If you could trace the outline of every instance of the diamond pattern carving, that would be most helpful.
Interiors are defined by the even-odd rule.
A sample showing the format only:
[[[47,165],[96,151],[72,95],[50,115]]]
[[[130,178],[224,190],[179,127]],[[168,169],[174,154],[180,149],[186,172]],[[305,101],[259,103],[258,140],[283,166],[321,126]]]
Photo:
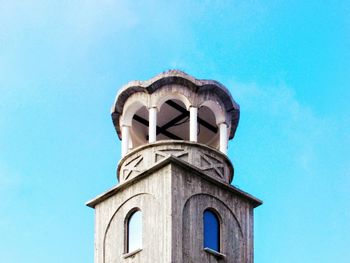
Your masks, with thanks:
[[[186,151],[183,149],[167,149],[165,150],[159,150],[155,152],[154,158],[155,162],[158,162],[172,155],[173,156],[185,161],[188,162],[188,151]]]
[[[200,167],[199,167],[201,170],[213,173],[221,178],[225,177],[224,176],[224,164],[219,160],[209,155],[205,154],[201,154],[200,157]]]
[[[220,154],[216,151],[201,145],[190,144],[185,142],[181,143],[178,142],[166,143],[159,142],[159,145],[152,145],[152,147],[146,147],[127,157],[118,167],[118,178],[121,184],[138,176],[156,164],[166,159],[171,156],[176,157],[176,159],[181,160],[195,167],[207,175],[218,180],[228,183],[230,183],[232,179],[232,166],[222,154]]]
[[[125,166],[123,170],[123,179],[126,180],[130,177],[131,174],[136,175],[140,173],[144,169],[143,166],[143,156],[141,155],[139,155],[128,162]]]

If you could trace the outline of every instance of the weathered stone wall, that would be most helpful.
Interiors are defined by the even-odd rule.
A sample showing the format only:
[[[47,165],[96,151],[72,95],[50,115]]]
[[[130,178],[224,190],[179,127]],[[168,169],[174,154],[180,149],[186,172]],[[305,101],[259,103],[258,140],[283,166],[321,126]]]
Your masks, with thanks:
[[[145,263],[165,263],[169,262],[193,263],[232,262],[253,263],[253,208],[260,204],[258,200],[224,182],[223,183],[204,173],[199,169],[176,157],[168,157],[161,161],[152,168],[92,201],[90,205],[96,208],[95,259],[95,263],[115,263],[122,262]],[[220,258],[203,250],[203,213],[206,208],[212,208],[218,212],[221,223],[221,234],[220,253],[224,256]],[[132,256],[125,257],[125,227],[124,223],[128,213],[134,208],[138,208],[142,211],[143,225],[143,249]]]
[[[172,204],[173,216],[173,262],[182,262],[186,263],[199,262],[203,263],[220,262],[240,262],[249,263],[253,262],[253,242],[251,233],[253,232],[253,204],[248,200],[230,190],[230,186],[227,188],[212,181],[207,180],[193,171],[174,165],[172,168],[173,200]],[[219,258],[203,250],[203,213],[206,208],[211,208],[217,212],[221,221],[220,242],[220,251],[225,257]]]
[[[162,168],[155,173],[148,176],[146,180],[140,180],[117,192],[113,195],[102,202],[96,205],[95,240],[95,263],[112,263],[131,262],[135,263],[156,262],[171,262],[171,237],[165,233],[171,233],[171,213],[170,204],[171,200],[170,189],[171,184],[170,180],[171,176],[170,169],[170,165]],[[143,245],[142,250],[132,256],[125,258],[125,219],[128,213],[134,208],[138,208],[142,211],[143,229],[142,237],[143,239]]]

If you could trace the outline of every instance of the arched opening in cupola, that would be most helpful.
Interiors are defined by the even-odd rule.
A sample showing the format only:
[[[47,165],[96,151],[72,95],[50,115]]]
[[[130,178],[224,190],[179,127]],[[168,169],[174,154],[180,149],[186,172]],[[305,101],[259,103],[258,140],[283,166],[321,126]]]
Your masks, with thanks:
[[[218,149],[219,147],[220,138],[218,128],[216,124],[216,120],[215,116],[213,112],[209,107],[205,106],[201,106],[198,111],[198,116],[197,120],[198,124],[198,129],[197,134],[198,138],[198,142]]]
[[[144,106],[141,107],[141,108],[136,111],[132,118],[132,123],[130,131],[130,137],[131,137],[129,149],[132,149],[145,144],[148,142],[149,124],[149,113],[148,109]]]
[[[157,115],[157,132],[156,139],[157,141],[162,140],[189,140],[189,112],[186,108],[185,104],[181,101],[176,99],[171,99],[164,102],[161,106],[159,111]]]

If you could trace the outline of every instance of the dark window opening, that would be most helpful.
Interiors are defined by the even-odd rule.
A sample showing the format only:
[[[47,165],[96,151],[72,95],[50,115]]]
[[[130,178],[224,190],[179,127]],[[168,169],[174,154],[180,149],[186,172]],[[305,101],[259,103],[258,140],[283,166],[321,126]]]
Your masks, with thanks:
[[[204,229],[204,248],[209,248],[219,252],[220,250],[220,222],[218,216],[212,211],[208,209],[204,211],[203,219]]]

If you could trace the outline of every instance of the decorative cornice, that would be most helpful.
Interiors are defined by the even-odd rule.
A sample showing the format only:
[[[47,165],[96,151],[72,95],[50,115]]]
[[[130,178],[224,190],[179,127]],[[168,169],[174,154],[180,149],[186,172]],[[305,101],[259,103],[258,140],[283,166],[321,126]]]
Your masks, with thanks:
[[[199,169],[175,157],[170,156],[154,165],[154,166],[145,171],[141,174],[134,178],[120,185],[114,187],[106,192],[87,202],[86,205],[92,208],[94,208],[100,203],[119,192],[131,185],[139,181],[165,166],[171,164],[173,164],[183,168],[191,172],[190,174],[194,176],[199,176],[208,181],[239,196],[252,204],[254,208],[260,206],[263,202],[259,199],[233,186],[216,180],[209,176],[205,174]]]

